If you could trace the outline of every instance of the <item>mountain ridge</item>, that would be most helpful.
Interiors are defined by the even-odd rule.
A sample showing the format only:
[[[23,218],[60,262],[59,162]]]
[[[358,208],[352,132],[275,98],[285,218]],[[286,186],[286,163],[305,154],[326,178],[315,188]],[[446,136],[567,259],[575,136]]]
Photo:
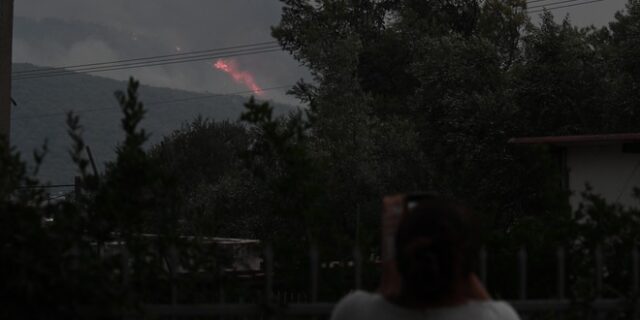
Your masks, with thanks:
[[[79,115],[85,141],[90,146],[100,171],[105,163],[115,158],[115,147],[122,137],[120,126],[121,113],[114,95],[115,91],[126,90],[127,82],[85,74],[75,74],[70,76],[36,78],[32,79],[14,80],[12,84],[12,96],[17,103],[12,110],[11,144],[21,153],[27,162],[34,165],[30,155],[46,141],[49,150],[40,169],[38,176],[42,181],[54,184],[71,184],[76,173],[75,167],[71,161],[68,152],[72,140],[67,136],[66,115],[70,110]],[[237,94],[217,94],[193,92],[175,89],[148,86],[141,84],[139,91],[139,97],[148,112],[140,125],[151,134],[147,147],[159,142],[162,138],[198,117],[209,118],[216,121],[237,120],[248,97]],[[13,64],[13,71],[38,69],[44,70],[51,69],[23,63]],[[294,109],[290,106],[272,102],[277,114],[282,114]]]

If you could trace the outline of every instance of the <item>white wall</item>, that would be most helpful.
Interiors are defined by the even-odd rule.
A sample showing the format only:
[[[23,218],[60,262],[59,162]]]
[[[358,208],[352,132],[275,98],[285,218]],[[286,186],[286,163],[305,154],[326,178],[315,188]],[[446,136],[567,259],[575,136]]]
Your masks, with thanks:
[[[634,187],[640,187],[640,154],[634,153],[622,153],[622,144],[609,144],[607,145],[576,145],[567,147],[566,161],[569,172],[569,188],[573,193],[570,200],[573,208],[577,208],[581,199],[580,193],[585,190],[585,183],[589,182],[594,192],[603,196],[610,201],[617,201],[626,206],[638,206],[640,202],[631,196]]]

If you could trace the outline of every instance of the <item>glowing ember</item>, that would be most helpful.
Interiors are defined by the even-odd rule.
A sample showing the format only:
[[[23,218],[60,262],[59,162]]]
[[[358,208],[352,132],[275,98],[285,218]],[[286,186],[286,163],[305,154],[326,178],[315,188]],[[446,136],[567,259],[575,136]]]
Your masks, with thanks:
[[[235,62],[231,60],[218,59],[213,66],[215,68],[223,71],[229,74],[237,83],[241,83],[248,87],[253,93],[259,95],[263,93],[262,89],[256,84],[253,76],[249,72],[245,71],[239,71]]]

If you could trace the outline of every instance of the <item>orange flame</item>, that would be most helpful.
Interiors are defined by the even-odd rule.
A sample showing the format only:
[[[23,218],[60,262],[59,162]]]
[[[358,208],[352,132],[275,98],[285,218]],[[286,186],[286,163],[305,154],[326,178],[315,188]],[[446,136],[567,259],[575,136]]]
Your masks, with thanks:
[[[241,83],[248,87],[253,93],[259,95],[263,93],[263,91],[255,82],[253,75],[246,71],[238,71],[235,61],[231,60],[218,59],[213,65],[214,68],[221,70],[229,74],[237,83]]]

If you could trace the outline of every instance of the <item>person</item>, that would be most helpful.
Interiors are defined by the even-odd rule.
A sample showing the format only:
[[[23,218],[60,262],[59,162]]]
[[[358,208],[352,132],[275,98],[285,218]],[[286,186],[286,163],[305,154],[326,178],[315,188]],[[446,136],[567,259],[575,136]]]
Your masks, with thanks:
[[[519,320],[519,316],[507,302],[493,301],[472,269],[477,252],[478,234],[471,212],[454,201],[438,197],[433,197],[420,201],[405,212],[399,220],[395,235],[393,259],[398,276],[398,290],[385,290],[384,273],[381,288],[375,293],[356,291],[347,295],[336,305],[331,316],[332,320],[352,320],[403,319],[448,320],[468,319],[483,320]]]

